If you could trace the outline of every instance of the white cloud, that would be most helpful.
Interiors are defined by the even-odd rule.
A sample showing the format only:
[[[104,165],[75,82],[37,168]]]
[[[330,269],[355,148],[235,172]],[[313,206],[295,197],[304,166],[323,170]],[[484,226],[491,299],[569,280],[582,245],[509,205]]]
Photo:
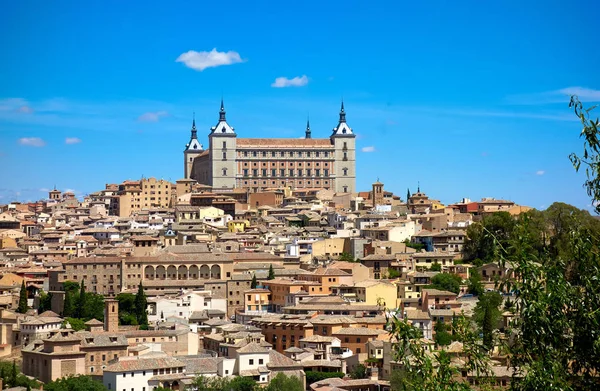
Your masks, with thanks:
[[[367,146],[360,149],[362,150],[360,151],[368,153],[373,152],[375,152],[375,147],[373,146]]]
[[[75,144],[81,143],[82,140],[80,138],[74,137],[68,137],[65,139],[65,143],[70,145]]]
[[[51,190],[47,188],[41,188],[37,191],[42,192],[48,192]]]
[[[205,51],[199,52],[191,50],[180,55],[176,60],[176,62],[182,62],[187,67],[198,71],[202,71],[208,68],[234,64],[237,63],[243,62],[240,54],[234,51],[220,52],[214,47],[210,52]]]
[[[538,170],[537,172],[536,170],[536,175],[541,176],[545,174],[545,171],[543,170]]]
[[[292,87],[299,87],[307,85],[309,81],[308,77],[306,75],[302,75],[289,79],[285,77],[280,77],[276,78],[274,82],[271,85],[271,87],[279,88]]]
[[[19,144],[26,146],[38,147],[42,147],[46,145],[45,141],[38,137],[28,137],[24,138],[20,138],[18,141]]]
[[[573,95],[577,95],[580,100],[591,101],[600,101],[600,90],[598,90],[577,86],[573,87],[569,87],[558,90],[556,93],[565,95],[569,96]]]
[[[573,86],[555,90],[536,93],[528,93],[508,96],[506,100],[508,103],[522,105],[540,105],[558,103],[568,104],[570,100],[570,96],[575,95],[583,102],[596,102],[600,101],[600,90],[577,86]]]
[[[145,122],[158,122],[160,118],[168,115],[169,114],[165,111],[159,111],[155,112],[148,112],[143,114],[138,117],[138,121]]]

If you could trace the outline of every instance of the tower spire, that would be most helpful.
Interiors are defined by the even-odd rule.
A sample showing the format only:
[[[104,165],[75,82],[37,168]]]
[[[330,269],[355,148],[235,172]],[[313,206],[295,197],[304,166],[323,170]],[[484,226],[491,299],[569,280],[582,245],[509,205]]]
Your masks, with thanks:
[[[341,102],[341,107],[339,115],[339,122],[341,123],[345,123],[346,121],[346,115],[344,107],[344,103],[343,98]]]
[[[226,120],[226,112],[224,106],[223,98],[222,96],[221,101],[219,115],[219,121],[221,122],[225,122]]]
[[[311,137],[311,131],[310,126],[309,119],[307,116],[307,122],[305,136],[306,139],[310,139]]]
[[[417,193],[420,193],[420,183],[418,180],[418,188]]]
[[[193,119],[191,131],[191,139],[197,139],[197,131],[195,121],[195,112],[193,112]]]

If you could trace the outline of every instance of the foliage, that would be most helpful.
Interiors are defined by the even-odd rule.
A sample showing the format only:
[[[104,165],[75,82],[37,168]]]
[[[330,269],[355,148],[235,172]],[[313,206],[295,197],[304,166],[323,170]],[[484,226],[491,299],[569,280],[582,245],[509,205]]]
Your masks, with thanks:
[[[497,328],[498,324],[501,319],[501,312],[499,308],[503,300],[501,295],[497,292],[491,291],[493,292],[487,292],[480,296],[474,311],[474,319],[481,331],[483,336],[483,344],[487,350],[491,350],[494,346],[493,339],[493,333]]]
[[[571,390],[598,389],[600,385],[596,376],[600,369],[600,312],[597,307],[600,300],[600,251],[598,247],[600,237],[585,226],[573,226],[563,245],[564,254],[571,256],[556,255],[551,253],[552,241],[541,254],[532,248],[529,228],[526,220],[518,225],[514,241],[509,249],[500,248],[500,265],[510,264],[519,279],[503,282],[501,288],[515,292],[515,311],[517,315],[511,326],[515,331],[513,340],[509,347],[510,361],[524,378],[513,385],[514,390]]]
[[[402,368],[399,372],[391,375],[392,390],[416,390],[427,391],[450,390],[455,391],[470,390],[469,384],[460,376],[462,369],[477,374],[484,374],[489,372],[489,358],[480,344],[477,334],[473,329],[470,322],[462,315],[456,317],[453,323],[454,338],[463,344],[464,366],[460,368],[452,364],[450,355],[442,350],[429,355],[421,340],[422,336],[421,330],[412,326],[406,319],[397,318],[395,315],[388,319],[388,327],[393,337],[398,341],[394,346],[394,359],[401,363]]]
[[[274,377],[272,378],[268,385],[264,390],[267,391],[304,391],[304,387],[302,381],[298,377],[294,376],[288,376],[283,373],[279,373]]]
[[[39,314],[40,314],[51,309],[52,293],[47,293],[42,290],[39,295],[38,315]]]
[[[79,294],[76,301],[74,317],[79,318],[85,318],[86,304],[87,303],[86,296],[84,280],[82,280],[80,285],[80,289]]]
[[[476,271],[472,271],[467,281],[468,293],[472,294],[475,296],[480,296],[484,293],[484,289],[483,285],[481,281],[481,275]]]
[[[401,273],[396,269],[389,268],[387,269],[388,273],[388,278],[391,279],[396,279],[400,277],[401,275]]]
[[[234,378],[230,381],[228,385],[228,389],[232,391],[252,391],[257,390],[258,386],[255,380],[247,377],[238,376]]]
[[[345,374],[342,372],[322,372],[312,371],[308,370],[310,371],[305,371],[306,378],[306,382],[307,384],[311,384],[318,381],[330,378],[344,378]]]
[[[80,376],[71,376],[63,378],[58,379],[45,384],[44,389],[46,391],[107,391],[107,388],[99,381],[93,379],[89,376],[78,375]]]
[[[272,264],[270,264],[269,268],[268,275],[267,279],[269,280],[273,280],[275,277],[274,269]]]
[[[441,272],[442,271],[442,267],[440,263],[436,262],[435,262],[431,265],[430,270],[431,271]]]
[[[254,273],[252,278],[251,285],[251,289],[256,289],[258,285],[257,279],[255,274]]]
[[[452,335],[448,332],[450,327],[442,321],[437,321],[434,329],[436,333],[434,339],[436,344],[440,346],[446,346],[451,344],[452,340]]]
[[[431,281],[433,283],[427,287],[431,288],[448,291],[458,294],[460,291],[460,287],[462,280],[458,275],[447,273],[439,273],[434,276]]]
[[[338,261],[349,262],[354,262],[356,261],[353,256],[349,253],[344,252],[340,254],[338,258]]]
[[[78,331],[86,329],[85,328],[85,321],[79,318],[67,317],[69,318],[65,318],[65,322],[68,322],[71,327],[74,331]]]
[[[141,280],[138,287],[138,291],[135,298],[135,310],[137,323],[141,326],[147,328],[148,324],[147,305],[147,300]]]
[[[569,107],[573,108],[575,113],[582,123],[583,128],[580,137],[584,138],[583,154],[579,156],[573,152],[569,157],[576,171],[580,170],[582,163],[585,168],[587,178],[584,184],[586,188],[588,195],[595,203],[594,205],[596,212],[600,214],[600,121],[597,117],[595,120],[590,118],[590,112],[597,107],[595,106],[585,109],[582,104],[576,96],[572,96]]]
[[[27,292],[25,284],[25,280],[23,278],[22,283],[20,290],[19,302],[18,305],[17,312],[22,314],[26,313],[28,309],[27,296]]]
[[[464,259],[473,261],[474,266],[480,266],[484,263],[498,261],[494,252],[494,239],[487,233],[491,233],[502,245],[507,246],[515,224],[513,217],[507,212],[497,212],[484,218],[480,223],[470,225],[467,230],[467,235],[463,249]]]
[[[3,379],[4,385],[6,387],[24,387],[39,388],[39,383],[37,380],[31,379],[21,373],[17,365],[15,360],[11,361],[0,361],[0,378]]]
[[[362,364],[357,364],[353,369],[350,374],[350,376],[354,379],[363,379],[367,378],[367,370],[366,366]]]
[[[407,238],[404,242],[404,243],[406,246],[406,247],[414,249],[418,252],[424,249],[425,249],[425,245],[421,243],[413,243],[408,239]]]
[[[63,311],[62,316],[65,317],[74,317],[76,314],[76,302],[75,297],[80,287],[78,283],[73,281],[66,281],[63,283],[64,293]]]
[[[88,320],[92,319],[96,319],[100,321],[104,321],[104,296],[91,292],[86,292],[86,306],[84,309],[84,319]]]

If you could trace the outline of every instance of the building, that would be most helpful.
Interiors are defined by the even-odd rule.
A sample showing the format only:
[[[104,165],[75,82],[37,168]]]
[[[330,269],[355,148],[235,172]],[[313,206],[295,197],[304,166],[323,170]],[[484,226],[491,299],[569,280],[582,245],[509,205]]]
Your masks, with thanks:
[[[109,207],[112,212],[122,217],[128,217],[133,213],[144,209],[157,208],[169,208],[172,204],[172,198],[175,193],[173,184],[164,180],[158,180],[154,178],[142,178],[141,180],[135,181],[125,181],[119,185],[118,190],[114,198],[114,203]]]
[[[195,118],[192,123],[191,138],[184,151],[184,177],[212,187],[214,191],[218,189],[246,188],[253,192],[261,192],[268,188],[279,187],[310,188],[323,188],[346,193],[355,191],[355,135],[346,122],[346,113],[342,102],[338,123],[329,138],[312,138],[310,126],[308,122],[304,138],[275,139],[245,138],[238,138],[237,134],[227,121],[225,108],[222,100],[218,123],[210,129],[208,149],[204,150],[198,139]]]

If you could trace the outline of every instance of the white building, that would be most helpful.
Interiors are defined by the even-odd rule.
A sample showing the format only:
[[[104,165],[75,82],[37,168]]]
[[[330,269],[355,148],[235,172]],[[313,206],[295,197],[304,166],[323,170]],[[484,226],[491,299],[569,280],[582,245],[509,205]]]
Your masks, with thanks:
[[[108,366],[104,370],[103,379],[103,383],[108,390],[115,391],[151,391],[156,387],[160,386],[161,376],[166,375],[177,378],[181,374],[181,378],[185,377],[185,363],[172,357],[145,358],[142,356],[131,356],[129,357],[121,357],[119,361]],[[178,380],[174,380],[172,387],[179,386]]]
[[[227,300],[223,298],[221,299],[213,298],[211,291],[186,291],[174,298],[160,297],[148,300],[149,307],[148,318],[149,322],[155,322],[164,321],[166,318],[174,316],[189,320],[193,312],[198,312],[206,310],[218,310],[226,314],[227,310]]]

